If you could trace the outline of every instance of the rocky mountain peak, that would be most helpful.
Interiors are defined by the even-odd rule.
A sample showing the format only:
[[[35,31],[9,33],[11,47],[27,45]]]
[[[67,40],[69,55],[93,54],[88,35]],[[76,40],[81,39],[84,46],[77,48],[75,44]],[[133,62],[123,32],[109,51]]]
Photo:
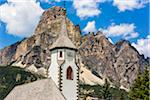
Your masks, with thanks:
[[[61,16],[59,15],[66,16],[66,9],[59,6],[54,6],[50,8],[43,12],[45,13],[42,14],[42,18],[45,18],[47,14],[47,16],[54,16],[51,18],[55,18]]]
[[[59,19],[61,15],[62,16],[66,16],[66,10],[64,8],[57,6],[53,6],[55,7],[50,8],[43,12],[43,13],[40,20],[38,25],[36,29],[35,30],[35,34],[39,34],[47,30],[41,30],[41,26],[42,28],[44,24],[45,24],[49,25],[50,28],[50,22],[51,23]]]
[[[129,46],[130,42],[127,40],[122,40],[124,39],[120,40],[116,43],[116,45],[120,45],[120,46],[124,44],[128,44]]]
[[[79,50],[79,54],[80,54],[82,59],[82,63],[90,70],[97,75],[102,75],[108,77],[115,85],[129,89],[135,79],[141,68],[143,69],[144,64],[146,61],[145,59],[141,58],[141,56],[136,49],[132,46],[131,45],[129,41],[125,40],[121,40],[114,45],[110,42],[102,32],[99,32],[94,35],[93,33],[86,35],[82,38],[82,45]]]
[[[67,14],[66,9],[63,8],[58,6],[54,6],[54,7],[47,9],[49,10],[44,11],[39,22],[39,24],[38,24],[36,29],[35,30],[34,35],[43,34],[43,33],[48,34],[55,38],[57,38],[61,31],[62,20],[62,16],[65,16],[66,17],[66,21],[68,33],[69,38],[70,38],[77,47],[79,46],[81,38],[81,33],[79,25],[75,25],[67,18],[66,14],[66,12]]]

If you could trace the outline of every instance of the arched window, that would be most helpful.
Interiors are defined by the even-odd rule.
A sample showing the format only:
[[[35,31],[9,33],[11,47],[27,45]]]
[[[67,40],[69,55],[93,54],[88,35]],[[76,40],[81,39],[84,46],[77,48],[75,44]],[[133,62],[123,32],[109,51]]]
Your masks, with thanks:
[[[73,80],[73,71],[71,67],[69,66],[67,69],[67,74],[66,78],[69,80]]]

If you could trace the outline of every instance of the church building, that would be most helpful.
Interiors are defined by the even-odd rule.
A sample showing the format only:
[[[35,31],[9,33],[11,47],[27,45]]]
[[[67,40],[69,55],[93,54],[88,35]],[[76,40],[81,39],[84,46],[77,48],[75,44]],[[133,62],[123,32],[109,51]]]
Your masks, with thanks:
[[[64,96],[66,100],[78,100],[78,93],[79,69],[75,62],[76,58],[77,47],[76,49],[76,47],[69,38],[68,35],[68,33],[66,25],[66,17],[64,16],[62,16],[61,30],[59,34],[58,38],[52,45],[50,49],[51,51],[51,64],[48,71],[49,78],[50,76],[55,83]]]

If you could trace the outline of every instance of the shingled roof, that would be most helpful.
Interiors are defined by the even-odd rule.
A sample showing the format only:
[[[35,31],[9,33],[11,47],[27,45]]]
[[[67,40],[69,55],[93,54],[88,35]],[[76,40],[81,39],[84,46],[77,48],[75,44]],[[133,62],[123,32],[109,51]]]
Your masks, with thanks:
[[[5,99],[6,100],[65,100],[65,99],[55,84],[52,80],[53,79],[43,79],[38,81],[37,81],[23,85],[18,86],[13,89],[8,95]]]
[[[66,20],[66,17],[62,16],[62,22],[61,29],[61,33],[60,33],[58,38],[52,45],[50,49],[51,50],[58,48],[68,48],[77,50],[76,46],[75,46],[69,38],[67,34]]]

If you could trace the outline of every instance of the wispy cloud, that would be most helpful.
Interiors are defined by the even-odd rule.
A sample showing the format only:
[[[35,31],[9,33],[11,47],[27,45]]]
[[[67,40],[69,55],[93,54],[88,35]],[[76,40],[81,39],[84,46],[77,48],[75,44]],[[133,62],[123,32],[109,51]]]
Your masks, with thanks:
[[[0,6],[0,20],[4,22],[5,24],[6,22],[6,25],[7,33],[18,36],[25,37],[32,35],[38,22],[43,11],[44,10],[40,7],[39,2],[36,2],[36,0],[7,0],[8,2],[9,3],[5,3]]]
[[[117,25],[115,25],[114,23],[112,24],[105,29],[101,28],[99,30],[103,32],[105,35],[109,37],[109,36],[113,37],[120,36],[126,39],[129,39],[138,37],[139,34],[136,32],[135,31],[136,26],[132,23],[133,24],[124,23]]]
[[[117,7],[118,8],[120,12],[122,12],[126,10],[131,10],[143,8],[145,5],[146,4],[150,1],[148,0],[114,0],[113,3],[113,5]]]
[[[74,8],[76,9],[77,15],[78,16],[82,19],[89,17],[98,16],[100,13],[101,15],[101,10],[99,8],[99,4],[103,2],[105,2],[105,0],[74,0],[73,3]]]
[[[150,51],[149,53],[150,49],[150,35],[148,35],[144,40],[144,38],[137,40],[137,43],[132,43],[132,47],[133,46],[138,50],[140,54],[144,54],[145,57],[150,57]]]

